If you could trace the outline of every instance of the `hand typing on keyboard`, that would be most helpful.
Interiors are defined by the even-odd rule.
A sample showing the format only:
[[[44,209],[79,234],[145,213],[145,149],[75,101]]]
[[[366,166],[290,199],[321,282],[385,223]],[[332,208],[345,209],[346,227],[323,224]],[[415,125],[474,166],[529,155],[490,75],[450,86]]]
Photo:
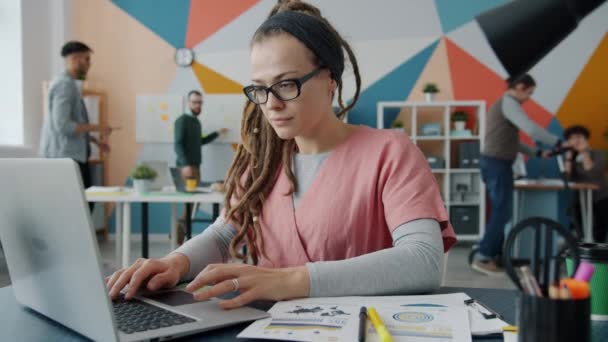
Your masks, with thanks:
[[[145,288],[149,291],[156,291],[162,288],[170,288],[175,286],[179,281],[181,277],[188,273],[189,262],[187,257],[178,253],[174,253],[160,259],[139,259],[131,266],[117,271],[106,279],[110,297],[115,300],[124,288],[129,287],[124,297],[128,300],[132,299],[139,289]]]
[[[194,294],[195,300],[206,300],[239,290],[240,294],[232,299],[220,301],[220,307],[224,309],[231,309],[246,305],[255,300],[282,300],[305,297],[309,297],[309,275],[306,266],[278,269],[274,269],[243,264],[213,264],[207,266],[185,289]],[[209,284],[214,285],[207,289],[199,290]]]
[[[220,307],[224,309],[230,309],[244,306],[255,300],[282,300],[305,297],[309,296],[309,275],[306,266],[278,269],[274,269],[242,264],[213,264],[208,266],[185,288],[199,301],[207,300],[239,290],[240,294],[232,299],[220,301]],[[158,259],[139,259],[132,266],[119,270],[107,279],[107,285],[111,298],[116,299],[122,290],[129,287],[124,297],[127,301],[132,299],[140,289],[144,288],[150,291],[174,287],[178,282],[189,270],[189,261],[187,257],[178,253],[174,253],[164,258]],[[211,285],[207,290],[201,288]]]

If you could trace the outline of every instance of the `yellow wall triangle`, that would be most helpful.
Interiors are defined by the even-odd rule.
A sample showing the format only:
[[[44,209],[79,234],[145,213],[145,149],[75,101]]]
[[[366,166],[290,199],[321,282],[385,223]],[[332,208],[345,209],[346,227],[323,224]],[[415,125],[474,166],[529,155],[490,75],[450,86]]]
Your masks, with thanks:
[[[439,93],[435,94],[434,101],[449,101],[454,99],[450,70],[445,39],[441,39],[411,91],[406,101],[424,101],[425,97],[423,90],[427,83],[435,83],[439,89]],[[407,127],[411,127],[411,109],[408,108],[401,111],[395,121],[401,121]],[[413,133],[409,130],[408,134]]]
[[[202,64],[196,62],[192,64],[192,69],[194,72],[205,93],[212,94],[241,94],[243,86],[236,82],[218,73]]]
[[[407,100],[410,101],[424,101],[425,97],[423,90],[426,83],[435,83],[441,91],[435,95],[434,100],[437,101],[449,101],[454,99],[450,70],[445,39],[441,39],[440,41],[424,69],[420,75]]]
[[[583,125],[591,130],[590,145],[595,149],[608,149],[608,143],[603,136],[608,130],[608,96],[606,96],[604,87],[602,86],[608,78],[608,34],[606,34],[589,60],[557,112],[557,117],[561,124],[564,128],[577,124]]]

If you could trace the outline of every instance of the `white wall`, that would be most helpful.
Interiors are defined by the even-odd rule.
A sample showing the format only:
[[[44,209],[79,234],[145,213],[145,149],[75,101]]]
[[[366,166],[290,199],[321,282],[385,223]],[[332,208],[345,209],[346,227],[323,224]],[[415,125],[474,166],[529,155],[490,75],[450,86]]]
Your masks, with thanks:
[[[23,108],[22,85],[22,46],[21,23],[21,5],[20,1],[6,0],[0,1],[0,42],[2,45],[2,53],[0,53],[0,100],[0,145],[19,145],[23,144],[23,121],[22,116]]]
[[[13,103],[14,108],[10,111],[0,107],[0,145],[6,145],[4,138],[4,129],[9,130],[14,135],[19,135],[18,139],[13,138],[12,145],[22,145],[18,147],[10,147],[4,146],[0,148],[0,157],[23,157],[36,155],[42,123],[42,82],[50,79],[63,69],[63,62],[60,56],[60,49],[69,36],[70,29],[69,20],[70,16],[71,0],[50,0],[46,1],[32,0],[0,0],[0,38],[6,34],[2,28],[6,24],[3,15],[6,9],[15,11],[15,7],[19,8],[19,15],[15,14],[7,19],[20,22],[16,29],[19,36],[19,45],[12,44],[9,49],[5,50],[4,39],[0,39],[3,45],[1,57],[6,56],[11,59],[10,63],[0,63],[0,75],[4,76],[0,83],[0,94],[9,94],[8,103]],[[5,82],[4,74],[11,75],[16,81]],[[5,100],[3,96],[0,106],[4,107]],[[7,113],[11,113],[12,119],[6,118]],[[14,53],[5,53],[5,51],[14,51]],[[7,122],[13,125],[9,128]]]

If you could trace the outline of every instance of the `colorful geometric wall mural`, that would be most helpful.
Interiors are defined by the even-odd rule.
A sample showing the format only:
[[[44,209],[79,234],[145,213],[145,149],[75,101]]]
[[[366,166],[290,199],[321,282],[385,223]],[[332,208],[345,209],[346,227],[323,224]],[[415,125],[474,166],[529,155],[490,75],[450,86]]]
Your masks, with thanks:
[[[421,99],[420,85],[427,81],[442,83],[442,99],[483,99],[490,105],[500,97],[505,88],[504,80],[506,74],[485,42],[473,19],[477,14],[505,3],[508,0],[470,0],[454,2],[450,0],[386,1],[380,6],[375,2],[339,0],[329,1],[314,1],[356,48],[358,54],[368,55],[373,52],[374,61],[360,60],[364,85],[358,106],[348,116],[352,123],[374,126],[376,102],[383,100]],[[203,0],[112,0],[115,4],[175,48],[187,47],[195,51],[197,62],[191,68],[205,93],[238,93],[248,78],[248,41],[255,27],[262,22],[276,0],[233,0],[225,1]],[[608,44],[606,36],[608,5],[604,5],[583,21],[582,25],[561,46],[584,46],[585,51],[556,48],[531,71],[537,82],[540,95],[525,105],[526,110],[533,120],[546,128],[557,113],[560,122],[569,124],[578,123],[597,128],[606,123],[601,114],[608,116],[605,96],[594,92],[599,91],[598,82],[607,77],[607,64],[599,61],[604,60]],[[428,44],[416,44],[419,51],[408,51],[399,61],[399,48],[392,51],[391,47],[417,38],[427,38]],[[367,17],[368,25],[356,25],[356,15],[342,15],[345,7],[353,8],[351,12],[376,13],[375,19]],[[416,26],[403,24],[401,29],[388,31],[384,24],[376,25],[377,21],[406,23],[416,16]],[[542,68],[544,63],[552,65],[556,59],[562,62],[558,70]],[[374,42],[386,41],[399,37],[393,43],[386,43],[380,51]],[[593,143],[599,147],[607,147],[597,133]],[[560,87],[560,92],[551,97],[551,88]],[[382,56],[388,53],[398,54],[389,58]],[[384,70],[373,65],[385,64]],[[443,68],[440,73],[432,71],[437,68]],[[450,73],[445,71],[445,59]],[[587,61],[594,62],[585,68]],[[532,143],[529,138],[523,137],[528,143]],[[564,74],[571,75],[566,80]],[[383,62],[390,59],[389,65]]]
[[[421,100],[423,83],[435,82],[441,85],[440,100],[485,100],[488,108],[504,93],[506,73],[485,41],[474,19],[477,14],[504,3],[508,0],[384,0],[380,2],[363,0],[312,0],[352,45],[358,57],[362,79],[362,91],[358,104],[349,114],[350,123],[376,126],[376,102],[390,100]],[[266,17],[276,0],[111,0],[90,0],[86,6],[96,7],[109,18],[97,18],[99,14],[83,10],[87,15],[79,19],[74,31],[96,32],[85,37],[93,47],[106,36],[119,33],[120,28],[109,32],[99,23],[112,22],[111,14],[120,11],[173,49],[190,48],[195,52],[195,63],[189,68],[176,67],[173,81],[163,83],[167,93],[185,93],[194,88],[206,93],[241,94],[241,87],[250,82],[249,44],[253,32]],[[592,144],[593,148],[608,149],[608,143],[601,137],[608,126],[608,98],[603,93],[603,83],[608,77],[608,10],[607,2],[583,20],[579,27],[530,71],[538,83],[536,93],[524,107],[534,121],[558,135],[564,127],[576,123],[592,128]],[[173,59],[163,48],[162,53],[146,50],[146,58],[157,59],[160,66]],[[129,99],[113,98],[118,113],[133,113]],[[345,76],[345,98],[352,98],[353,76],[348,67]],[[138,45],[139,35],[130,30],[126,33],[135,50]],[[100,83],[104,83],[104,67],[110,70],[111,66],[95,66]],[[150,70],[149,78],[153,78],[156,70]],[[120,162],[129,166],[124,157]],[[140,75],[127,75],[134,79]],[[119,87],[112,92],[121,93]],[[529,138],[524,137],[527,143],[532,143]]]

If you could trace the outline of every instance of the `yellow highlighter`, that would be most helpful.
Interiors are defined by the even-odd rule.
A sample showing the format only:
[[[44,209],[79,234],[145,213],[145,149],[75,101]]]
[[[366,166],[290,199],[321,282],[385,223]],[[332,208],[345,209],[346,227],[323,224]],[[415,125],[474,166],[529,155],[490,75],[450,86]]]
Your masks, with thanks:
[[[368,307],[368,316],[372,323],[382,342],[392,342],[393,340],[388,330],[381,319],[374,307]]]

